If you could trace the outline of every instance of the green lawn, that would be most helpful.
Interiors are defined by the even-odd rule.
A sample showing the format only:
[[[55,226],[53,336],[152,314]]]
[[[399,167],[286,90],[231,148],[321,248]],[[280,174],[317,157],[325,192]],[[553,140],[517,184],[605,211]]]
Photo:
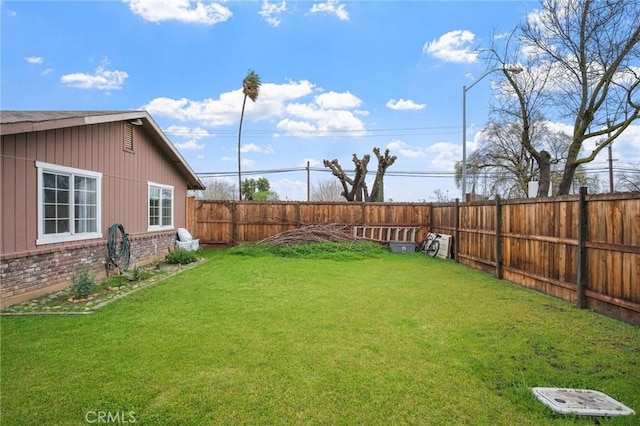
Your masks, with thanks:
[[[98,416],[143,425],[174,425],[239,424],[256,425],[315,424],[374,425],[411,424],[492,425],[594,425],[594,419],[558,416],[536,400],[529,388],[536,386],[587,388],[602,391],[640,413],[640,329],[602,316],[447,261],[389,253],[352,257],[348,260],[241,255],[229,250],[204,252],[206,263],[113,303],[94,314],[82,316],[1,317],[1,425],[49,425],[98,424]],[[640,414],[630,417],[599,420],[603,424],[640,424]]]

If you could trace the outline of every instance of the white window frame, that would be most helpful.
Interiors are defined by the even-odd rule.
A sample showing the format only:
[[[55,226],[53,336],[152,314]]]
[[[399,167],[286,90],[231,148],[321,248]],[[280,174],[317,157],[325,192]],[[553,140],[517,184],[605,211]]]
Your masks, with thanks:
[[[35,163],[37,170],[37,211],[38,221],[36,245],[42,245],[56,243],[78,241],[102,238],[101,213],[101,202],[102,197],[101,193],[102,173],[85,170],[36,161]],[[70,179],[69,216],[69,232],[54,234],[44,234],[44,180],[43,173],[52,173],[69,175]],[[75,232],[74,183],[74,176],[96,179],[96,232]]]
[[[148,181],[147,202],[147,211],[146,213],[147,217],[148,231],[155,231],[170,230],[174,229],[174,219],[175,215],[174,211],[175,197],[175,191],[173,186],[169,185],[161,184]],[[161,195],[159,209],[160,207],[159,225],[151,225],[150,208],[150,204],[151,190],[153,187],[160,189],[160,193],[162,194],[162,190],[166,189],[171,191],[171,221],[170,225],[162,225],[163,220],[162,211],[162,197]]]

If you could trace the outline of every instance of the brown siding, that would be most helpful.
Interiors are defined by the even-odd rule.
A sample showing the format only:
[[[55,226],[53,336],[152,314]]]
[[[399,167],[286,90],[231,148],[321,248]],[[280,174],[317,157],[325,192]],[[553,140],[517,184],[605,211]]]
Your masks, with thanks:
[[[124,151],[124,129],[123,122],[105,123],[1,136],[0,187],[1,217],[0,254],[1,296],[3,305],[48,291],[53,287],[68,284],[71,266],[87,258],[97,272],[104,271],[108,230],[112,224],[121,223],[130,237],[132,262],[142,262],[162,256],[174,245],[175,235],[174,231],[147,232],[147,206],[148,182],[174,186],[174,228],[186,226],[186,211],[187,182],[171,161],[141,127],[134,127],[134,153]],[[37,246],[37,161],[102,173],[101,224],[103,239],[41,245]],[[58,253],[64,253],[64,257],[56,257]]]
[[[102,232],[106,239],[108,227],[115,223],[122,223],[128,234],[147,233],[147,181],[174,186],[174,224],[176,228],[185,226],[185,209],[184,200],[187,194],[186,182],[179,172],[149,138],[142,128],[134,127],[134,154],[123,150],[123,122],[115,122],[69,128],[2,136],[2,234],[1,255],[6,256],[17,253],[34,252],[52,245],[36,246],[37,230],[37,170],[34,162],[39,161],[102,173]],[[74,245],[71,243],[61,243],[53,246]]]

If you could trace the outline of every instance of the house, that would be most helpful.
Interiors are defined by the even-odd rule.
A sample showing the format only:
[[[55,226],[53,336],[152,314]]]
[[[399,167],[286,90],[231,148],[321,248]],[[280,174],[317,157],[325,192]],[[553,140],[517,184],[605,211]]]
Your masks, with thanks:
[[[73,273],[86,265],[99,277],[107,273],[107,248],[109,229],[114,225],[122,225],[130,243],[130,265],[141,265],[162,259],[175,245],[177,228],[186,227],[186,202],[188,189],[204,189],[203,184],[163,132],[146,111],[0,111],[0,177],[0,306],[7,306],[62,289],[70,284]]]

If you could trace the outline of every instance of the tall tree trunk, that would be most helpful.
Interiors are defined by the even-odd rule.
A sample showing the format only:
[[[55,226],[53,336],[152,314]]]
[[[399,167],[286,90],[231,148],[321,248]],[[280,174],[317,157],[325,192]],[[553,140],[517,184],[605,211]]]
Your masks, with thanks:
[[[539,184],[537,196],[539,198],[544,197],[548,197],[550,184],[551,164],[551,156],[548,151],[543,150],[538,157],[537,160],[539,168]]]
[[[247,95],[245,94],[242,107],[240,122],[239,126],[238,143],[238,159],[237,157],[238,165],[238,186],[239,200],[242,201],[242,190],[241,167],[241,137],[242,127]]]
[[[576,141],[576,137],[574,134],[574,138],[569,148],[568,154],[558,192],[558,195],[568,195],[572,187],[574,177],[576,170],[579,165],[576,160],[577,160],[583,140]]]

